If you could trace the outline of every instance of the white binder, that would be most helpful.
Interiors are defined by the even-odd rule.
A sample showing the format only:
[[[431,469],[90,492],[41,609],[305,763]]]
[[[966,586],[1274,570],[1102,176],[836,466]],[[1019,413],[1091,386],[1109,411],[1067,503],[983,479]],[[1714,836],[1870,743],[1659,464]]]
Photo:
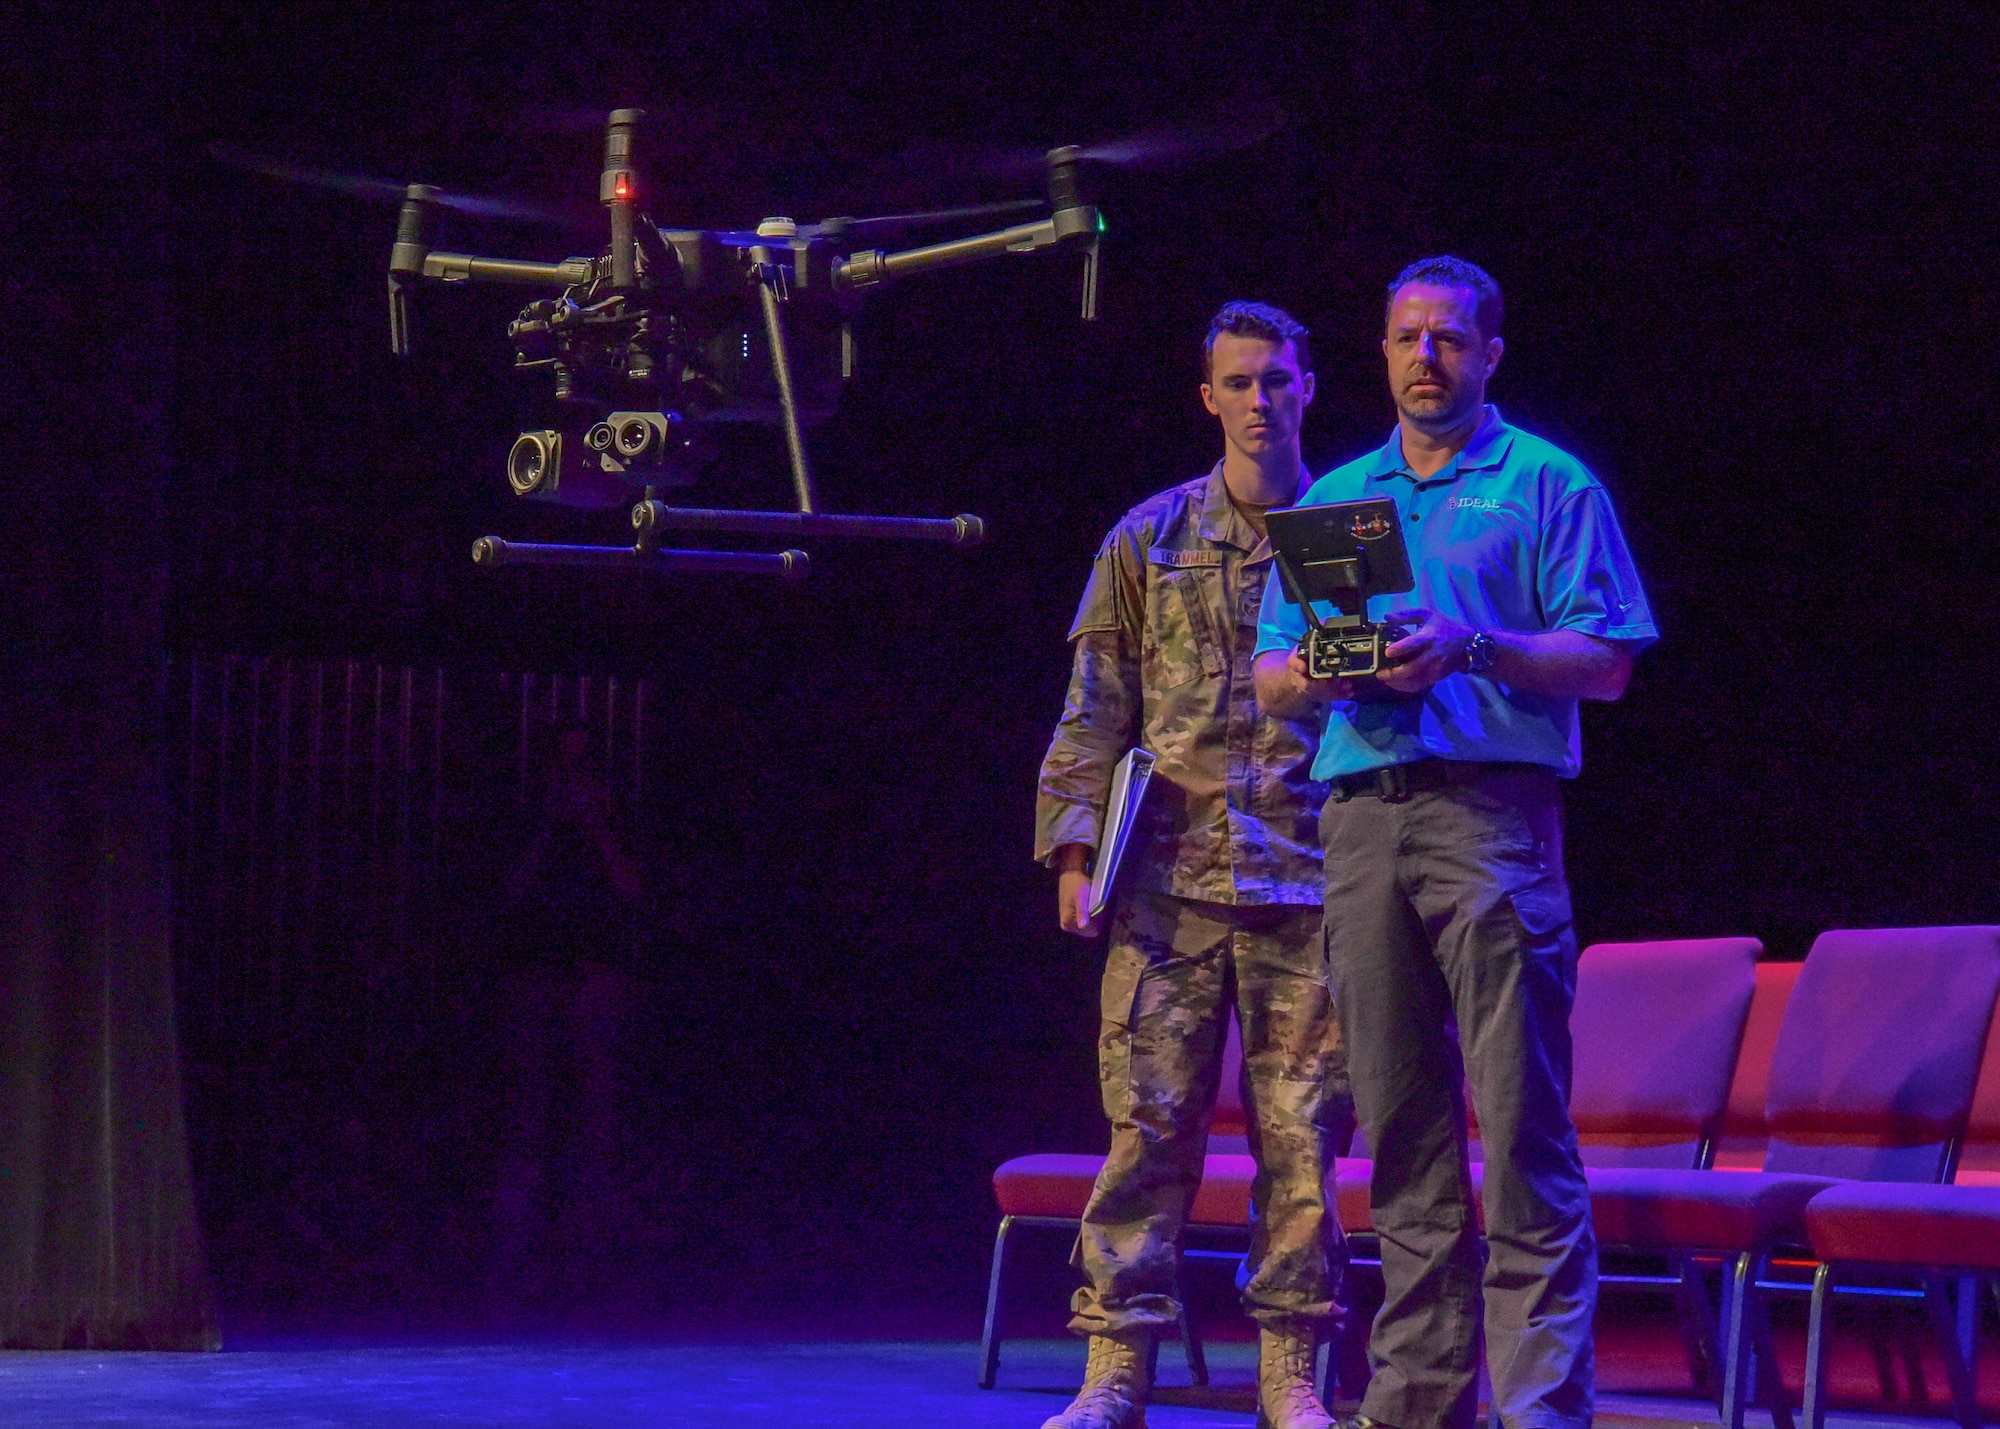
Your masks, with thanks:
[[[1088,917],[1094,924],[1108,903],[1142,805],[1144,794],[1154,769],[1155,756],[1135,746],[1115,766],[1103,819],[1099,847],[1091,878]]]

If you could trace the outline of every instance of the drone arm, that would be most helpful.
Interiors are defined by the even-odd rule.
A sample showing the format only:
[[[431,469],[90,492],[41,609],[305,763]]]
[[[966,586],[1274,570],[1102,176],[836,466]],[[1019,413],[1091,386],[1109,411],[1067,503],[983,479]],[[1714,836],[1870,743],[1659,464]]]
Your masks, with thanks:
[[[421,276],[448,282],[472,281],[568,288],[592,281],[596,274],[596,262],[589,258],[575,257],[556,263],[481,257],[467,254],[430,252],[423,255]]]
[[[868,287],[895,278],[976,261],[1011,252],[1035,252],[1086,237],[1093,239],[1098,230],[1098,211],[1087,207],[1060,210],[1045,220],[894,253],[875,251],[857,253],[835,265],[835,285],[846,288]]]
[[[430,224],[439,190],[426,185],[414,184],[407,187],[398,223],[397,237],[391,253],[387,287],[390,311],[391,349],[396,356],[407,357],[411,350],[410,320],[406,291],[408,282],[422,273],[426,255]]]

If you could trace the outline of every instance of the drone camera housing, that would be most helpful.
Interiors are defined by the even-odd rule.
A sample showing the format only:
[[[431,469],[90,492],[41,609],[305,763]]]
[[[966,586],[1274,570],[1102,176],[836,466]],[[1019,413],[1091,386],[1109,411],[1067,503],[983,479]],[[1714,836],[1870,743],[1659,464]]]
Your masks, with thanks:
[[[684,487],[694,484],[699,464],[679,412],[615,412],[578,434],[549,429],[525,431],[517,438],[506,461],[509,484],[519,496],[582,509],[609,509],[636,501],[646,487]]]

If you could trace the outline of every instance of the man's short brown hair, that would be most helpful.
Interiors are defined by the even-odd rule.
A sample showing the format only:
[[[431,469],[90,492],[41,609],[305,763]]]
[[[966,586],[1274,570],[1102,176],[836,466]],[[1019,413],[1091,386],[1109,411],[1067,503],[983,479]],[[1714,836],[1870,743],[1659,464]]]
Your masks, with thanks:
[[[1203,345],[1202,364],[1204,381],[1212,378],[1212,351],[1217,338],[1223,334],[1264,340],[1280,345],[1289,342],[1294,346],[1298,369],[1302,375],[1311,372],[1308,329],[1283,310],[1271,305],[1246,301],[1231,301],[1223,305],[1212,319]]]
[[[1474,293],[1476,302],[1476,321],[1482,340],[1500,336],[1503,309],[1501,290],[1497,281],[1477,265],[1451,255],[1439,255],[1418,260],[1408,265],[1388,286],[1385,307],[1385,328],[1397,296],[1403,287],[1417,283],[1442,287],[1468,289]]]

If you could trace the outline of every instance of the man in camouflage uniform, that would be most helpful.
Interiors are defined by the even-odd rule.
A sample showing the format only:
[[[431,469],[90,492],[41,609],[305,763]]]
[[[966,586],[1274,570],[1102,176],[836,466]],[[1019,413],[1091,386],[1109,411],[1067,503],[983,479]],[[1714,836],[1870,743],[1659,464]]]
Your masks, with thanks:
[[[1092,937],[1087,866],[1097,845],[1113,766],[1135,742],[1158,759],[1111,912],[1098,1057],[1112,1146],[1084,1215],[1075,1259],[1089,1281],[1074,1297],[1071,1328],[1090,1337],[1089,1372],[1077,1400],[1043,1429],[1107,1429],[1142,1425],[1156,1328],[1176,1321],[1176,1242],[1200,1179],[1230,1014],[1240,1020],[1249,1147],[1259,1166],[1252,1193],[1252,1244],[1238,1278],[1246,1309],[1260,1326],[1260,1410],[1276,1429],[1323,1429],[1332,1422],[1311,1388],[1315,1336],[1335,1310],[1341,1231],[1325,1200],[1324,1179],[1352,1128],[1352,1109],[1320,940],[1321,867],[1315,828],[1326,787],[1311,780],[1315,724],[1266,717],[1256,704],[1251,664],[1263,589],[1274,562],[1262,519],[1269,507],[1293,504],[1309,480],[1299,456],[1299,425],[1313,392],[1305,328],[1275,307],[1233,302],[1217,313],[1206,341],[1202,401],[1223,427],[1225,455],[1210,472],[1140,503],[1103,542],[1071,633],[1074,665],[1066,706],[1041,772],[1036,856],[1057,870],[1063,929]]]

